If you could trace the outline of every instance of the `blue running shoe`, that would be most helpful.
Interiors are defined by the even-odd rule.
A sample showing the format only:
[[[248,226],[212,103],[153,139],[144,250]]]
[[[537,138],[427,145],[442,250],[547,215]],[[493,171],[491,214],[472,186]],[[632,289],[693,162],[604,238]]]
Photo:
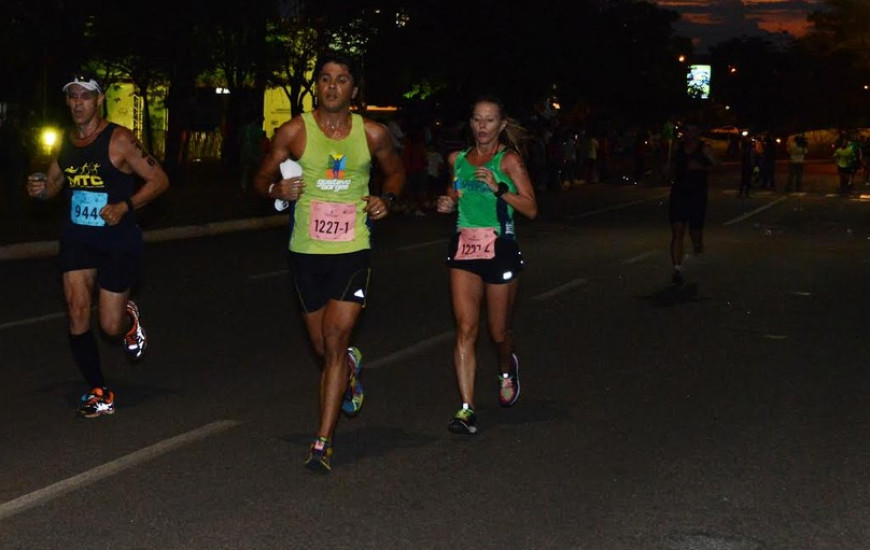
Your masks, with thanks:
[[[357,347],[350,347],[347,351],[349,375],[348,385],[342,405],[342,410],[345,414],[350,416],[358,414],[362,407],[364,399],[364,390],[360,381],[360,377],[362,370],[362,353]]]

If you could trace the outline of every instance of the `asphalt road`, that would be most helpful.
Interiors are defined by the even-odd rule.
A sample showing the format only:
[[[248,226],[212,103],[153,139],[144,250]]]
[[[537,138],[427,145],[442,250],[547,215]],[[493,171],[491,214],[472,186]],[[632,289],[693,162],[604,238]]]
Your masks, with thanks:
[[[480,435],[454,436],[445,427],[459,403],[451,366],[452,319],[442,253],[451,221],[448,217],[396,217],[377,224],[371,300],[356,337],[366,362],[366,404],[360,416],[339,423],[332,474],[319,477],[300,466],[317,422],[318,371],[306,343],[286,272],[283,227],[148,244],[145,277],[136,294],[151,341],[147,359],[129,366],[116,346],[101,344],[105,371],[117,395],[116,415],[81,421],[72,414],[83,388],[68,353],[61,291],[51,257],[2,262],[0,333],[3,426],[0,430],[0,546],[3,550],[99,547],[135,549],[433,548],[726,550],[863,549],[870,547],[868,439],[870,376],[866,367],[870,268],[870,201],[840,199],[821,190],[804,195],[757,194],[747,201],[737,198],[734,184],[722,176],[711,191],[705,256],[686,261],[686,286],[670,286],[666,188],[639,186],[583,186],[547,199],[540,220],[518,223],[525,263],[516,315],[523,395],[512,410],[497,407],[493,353],[482,333],[477,398]]]

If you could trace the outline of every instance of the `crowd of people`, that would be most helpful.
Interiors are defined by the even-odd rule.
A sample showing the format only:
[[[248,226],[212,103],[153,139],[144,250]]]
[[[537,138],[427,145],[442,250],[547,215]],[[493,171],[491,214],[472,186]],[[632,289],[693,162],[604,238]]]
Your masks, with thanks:
[[[516,120],[525,132],[515,147],[521,152],[535,189],[539,193],[564,190],[589,183],[618,184],[667,184],[670,180],[669,166],[674,140],[664,128],[654,129],[635,127],[619,131],[599,128],[596,124],[567,123],[555,115],[547,116],[537,112],[530,116]],[[400,119],[390,121],[389,127],[408,174],[407,186],[395,204],[394,211],[416,216],[424,216],[436,210],[435,198],[449,186],[449,171],[446,163],[448,155],[472,141],[473,137],[467,125],[446,125],[430,120],[423,121]]]

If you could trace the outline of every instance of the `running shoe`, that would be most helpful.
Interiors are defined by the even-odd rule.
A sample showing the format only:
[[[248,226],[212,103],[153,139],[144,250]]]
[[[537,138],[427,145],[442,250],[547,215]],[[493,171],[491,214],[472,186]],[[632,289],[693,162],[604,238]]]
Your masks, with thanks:
[[[328,438],[323,437],[319,437],[310,445],[308,457],[304,465],[310,470],[322,473],[327,473],[331,471],[330,460],[333,450],[332,446]]]
[[[348,415],[356,415],[361,409],[364,399],[364,390],[360,380],[360,375],[362,371],[362,353],[357,347],[349,347],[347,352],[349,375],[348,386],[342,404],[342,411]]]
[[[132,300],[128,300],[126,307],[126,311],[132,320],[132,326],[124,338],[125,346],[125,350],[129,358],[136,361],[142,357],[147,346],[147,337],[145,331],[140,322],[140,314],[137,306]]]
[[[510,407],[517,401],[520,393],[520,382],[518,376],[519,365],[517,356],[514,352],[511,356],[511,363],[509,372],[503,373],[498,377],[499,381],[499,404],[503,407]]]
[[[82,403],[77,410],[77,414],[81,417],[86,418],[96,418],[103,415],[112,415],[114,412],[114,394],[106,388],[95,387],[88,393],[83,395],[81,398]]]
[[[456,434],[477,434],[476,417],[473,409],[463,406],[455,415],[448,424],[449,431]]]

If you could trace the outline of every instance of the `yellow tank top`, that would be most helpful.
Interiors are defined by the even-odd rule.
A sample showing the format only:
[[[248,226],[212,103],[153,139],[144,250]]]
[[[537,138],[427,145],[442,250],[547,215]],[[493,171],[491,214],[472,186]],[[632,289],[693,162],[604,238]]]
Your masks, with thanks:
[[[334,140],[326,136],[319,127],[311,112],[302,115],[306,133],[306,144],[304,152],[298,161],[302,168],[302,177],[305,184],[304,191],[295,205],[291,217],[291,232],[289,249],[294,252],[310,254],[337,254],[348,253],[370,248],[369,220],[364,210],[366,204],[362,197],[369,194],[369,183],[371,164],[371,156],[365,136],[363,118],[356,114],[351,114],[351,129],[348,136],[340,140]]]

